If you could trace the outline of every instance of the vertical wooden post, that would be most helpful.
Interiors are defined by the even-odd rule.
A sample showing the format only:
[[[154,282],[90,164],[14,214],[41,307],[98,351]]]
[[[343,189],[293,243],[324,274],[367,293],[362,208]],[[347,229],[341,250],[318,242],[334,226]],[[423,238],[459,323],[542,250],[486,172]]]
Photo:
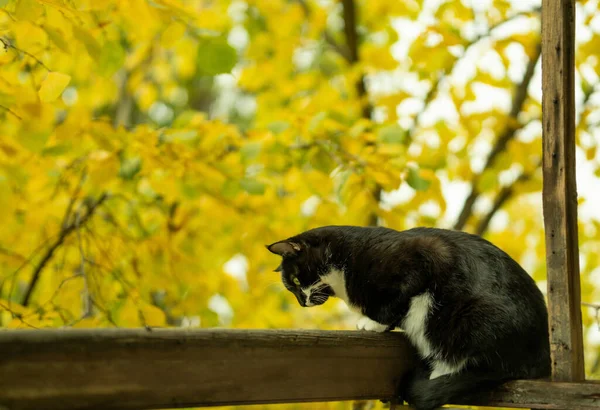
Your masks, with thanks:
[[[585,378],[584,371],[580,290],[575,159],[574,55],[575,47],[575,0],[543,0],[542,10],[543,136],[543,207],[545,228],[550,336],[553,380],[562,381],[580,381]]]

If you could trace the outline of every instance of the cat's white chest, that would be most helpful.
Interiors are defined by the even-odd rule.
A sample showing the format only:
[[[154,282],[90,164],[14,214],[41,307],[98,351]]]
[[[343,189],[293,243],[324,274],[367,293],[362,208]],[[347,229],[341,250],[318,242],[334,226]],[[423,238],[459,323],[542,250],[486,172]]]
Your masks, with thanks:
[[[433,352],[431,344],[426,335],[426,324],[433,305],[433,299],[430,293],[426,292],[411,299],[409,309],[401,325],[401,327],[423,358],[431,356]]]
[[[327,274],[321,277],[321,281],[326,284],[329,285],[335,294],[335,296],[344,301],[350,310],[360,314],[362,314],[359,308],[351,304],[348,295],[343,271],[336,269],[331,269]]]
[[[417,349],[420,355],[424,358],[432,358],[432,372],[429,379],[434,379],[444,375],[453,374],[461,371],[467,363],[467,359],[454,363],[447,362],[438,358],[426,334],[426,327],[434,302],[433,298],[428,291],[411,299],[409,309],[401,325],[411,342]]]

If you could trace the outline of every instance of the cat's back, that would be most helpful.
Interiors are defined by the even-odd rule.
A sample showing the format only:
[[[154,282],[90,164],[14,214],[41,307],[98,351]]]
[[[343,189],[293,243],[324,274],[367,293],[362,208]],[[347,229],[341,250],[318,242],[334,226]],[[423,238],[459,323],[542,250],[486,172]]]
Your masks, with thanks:
[[[402,236],[407,240],[418,245],[433,243],[435,249],[443,249],[446,255],[445,263],[439,264],[439,270],[436,275],[440,280],[439,286],[457,288],[457,291],[464,292],[460,283],[464,283],[469,292],[484,294],[488,297],[504,295],[512,298],[519,297],[531,300],[533,298],[539,304],[542,299],[542,295],[533,279],[510,255],[492,243],[479,236],[460,231],[456,231],[436,228],[426,228],[421,227],[402,231]]]
[[[429,238],[432,242],[435,240],[444,245],[446,250],[452,255],[454,263],[471,263],[484,262],[486,266],[495,264],[498,265],[504,265],[508,264],[511,271],[514,270],[527,275],[517,262],[504,251],[492,243],[479,236],[465,232],[445,229],[420,227],[402,231],[402,234],[414,241],[418,241],[422,238]]]

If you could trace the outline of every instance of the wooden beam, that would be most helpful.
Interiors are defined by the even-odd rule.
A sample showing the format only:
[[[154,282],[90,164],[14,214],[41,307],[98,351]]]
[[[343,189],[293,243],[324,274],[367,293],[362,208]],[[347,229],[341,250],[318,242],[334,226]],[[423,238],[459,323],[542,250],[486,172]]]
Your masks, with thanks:
[[[12,410],[31,409],[79,409],[83,408],[122,409],[165,408],[265,403],[350,400],[391,398],[401,377],[413,365],[414,351],[400,333],[343,332],[234,330],[105,330],[60,330],[0,332],[0,407]]]
[[[105,330],[0,331],[0,409],[23,410],[29,409],[62,410],[89,408],[116,409],[142,409],[295,402],[379,399],[392,399],[401,378],[414,364],[414,351],[400,332],[383,334],[340,331],[181,330]],[[509,407],[585,410],[600,409],[600,383],[552,383],[545,381],[514,381],[491,393],[467,398],[459,404],[482,404]]]
[[[542,10],[543,140],[543,208],[545,227],[550,338],[552,359],[552,376],[555,381],[584,381],[584,367],[580,291],[575,160],[575,106],[574,102],[575,0],[543,0]]]
[[[600,383],[591,381],[575,383],[555,382],[536,380],[520,380],[507,383],[491,392],[463,399],[460,404],[491,407],[498,407],[544,409],[591,410],[600,408]]]

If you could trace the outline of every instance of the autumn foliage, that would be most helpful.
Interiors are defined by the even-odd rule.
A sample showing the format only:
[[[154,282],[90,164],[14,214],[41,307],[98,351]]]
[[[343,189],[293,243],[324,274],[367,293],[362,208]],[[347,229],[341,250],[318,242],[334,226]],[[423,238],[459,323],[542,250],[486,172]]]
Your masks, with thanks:
[[[0,0],[0,326],[5,328],[163,326],[281,328],[350,328],[354,322],[345,308],[333,302],[317,309],[301,309],[272,272],[278,261],[263,245],[315,226],[330,224],[384,225],[398,230],[420,225],[462,229],[484,235],[519,261],[544,288],[545,267],[541,197],[540,9],[536,1],[244,0]],[[600,204],[590,205],[600,173],[597,82],[600,71],[600,14],[597,0],[578,1],[578,143],[584,181],[580,191],[581,215],[582,301],[600,302]],[[595,308],[584,308],[587,370],[591,376],[600,374],[597,351],[600,340]]]

